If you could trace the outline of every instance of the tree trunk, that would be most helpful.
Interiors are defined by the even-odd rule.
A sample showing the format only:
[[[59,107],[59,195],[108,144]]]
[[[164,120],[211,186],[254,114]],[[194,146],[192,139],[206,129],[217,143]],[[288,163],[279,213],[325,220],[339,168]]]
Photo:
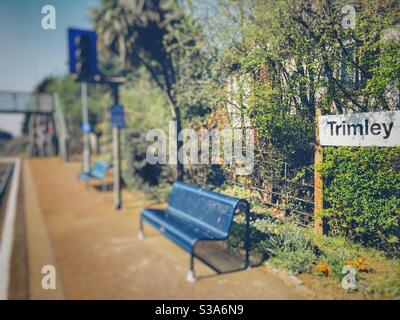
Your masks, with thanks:
[[[176,160],[176,179],[180,181],[183,181],[184,175],[184,168],[183,164],[179,160],[179,151],[184,143],[178,139],[181,128],[182,130],[181,123],[180,111],[179,109],[176,105],[171,95],[169,94],[168,93],[168,98],[171,110],[173,117],[173,119],[176,123],[176,147],[177,145],[176,155],[177,159]]]

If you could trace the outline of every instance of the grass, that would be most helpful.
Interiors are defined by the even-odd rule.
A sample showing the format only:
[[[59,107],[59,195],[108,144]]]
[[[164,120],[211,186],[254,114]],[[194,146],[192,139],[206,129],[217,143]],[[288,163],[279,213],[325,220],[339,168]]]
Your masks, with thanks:
[[[400,260],[388,257],[385,252],[363,246],[363,245],[350,242],[343,238],[324,236],[318,236],[314,234],[313,230],[305,230],[307,237],[321,250],[320,262],[325,264],[331,269],[331,273],[328,277],[335,279],[331,284],[340,288],[340,281],[342,277],[341,271],[344,265],[356,259],[363,261],[362,265],[367,267],[367,271],[363,271],[357,268],[357,291],[353,293],[360,293],[364,298],[371,299],[400,299]],[[321,274],[315,274],[316,276],[321,277]]]

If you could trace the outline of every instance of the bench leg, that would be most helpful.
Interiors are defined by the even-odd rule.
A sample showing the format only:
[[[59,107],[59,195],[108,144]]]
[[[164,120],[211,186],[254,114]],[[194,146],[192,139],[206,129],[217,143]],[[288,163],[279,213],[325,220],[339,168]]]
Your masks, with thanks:
[[[247,229],[246,232],[245,249],[245,260],[243,264],[243,268],[246,269],[250,268],[251,266],[249,256],[250,252],[249,247],[249,237]]]
[[[250,268],[251,266],[249,259],[248,249],[247,251],[246,249],[246,256],[245,261],[243,265],[244,265],[243,268],[246,269]]]
[[[194,256],[195,255],[191,254],[190,259],[190,266],[186,279],[189,282],[195,282],[196,280],[195,274],[194,271]]]
[[[245,256],[244,269],[247,269],[251,267],[249,256],[250,254],[250,215],[249,211],[247,211],[246,216],[246,222],[245,241]]]
[[[144,220],[140,219],[140,228],[138,234],[138,238],[141,240],[145,238],[144,230],[143,225],[143,221]]]

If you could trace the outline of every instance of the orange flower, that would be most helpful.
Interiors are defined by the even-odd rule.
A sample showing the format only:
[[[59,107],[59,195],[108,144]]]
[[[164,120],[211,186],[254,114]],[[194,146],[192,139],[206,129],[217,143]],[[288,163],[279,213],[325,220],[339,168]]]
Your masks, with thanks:
[[[360,257],[357,258],[353,260],[349,261],[346,262],[346,265],[349,265],[354,267],[363,272],[369,272],[370,270],[370,269],[365,263],[366,260],[364,258]]]
[[[351,260],[349,261],[347,261],[345,265],[352,266],[356,266],[356,265],[355,261]]]
[[[365,265],[361,266],[360,270],[364,272],[368,272],[369,271],[369,267]]]
[[[325,264],[323,263],[321,263],[317,265],[316,268],[319,272],[323,273],[325,276],[329,276],[329,275],[331,272],[330,268]]]

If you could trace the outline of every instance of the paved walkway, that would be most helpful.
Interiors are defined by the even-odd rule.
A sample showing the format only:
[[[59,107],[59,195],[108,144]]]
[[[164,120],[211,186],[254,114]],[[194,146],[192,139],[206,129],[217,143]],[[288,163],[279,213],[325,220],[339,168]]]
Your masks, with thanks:
[[[112,192],[99,192],[92,188],[87,191],[76,179],[80,165],[76,163],[66,163],[54,158],[25,160],[23,164],[23,178],[26,219],[30,292],[31,298],[78,299],[307,299],[306,291],[283,280],[266,267],[259,267],[244,271],[222,275],[217,275],[199,262],[196,262],[196,271],[200,279],[193,284],[185,281],[189,255],[168,240],[147,228],[147,237],[144,241],[137,238],[139,211],[148,204],[140,192],[130,191],[123,194],[125,208],[119,212],[113,211]],[[45,291],[41,289],[41,267],[44,263],[54,265],[57,270],[57,291]]]

